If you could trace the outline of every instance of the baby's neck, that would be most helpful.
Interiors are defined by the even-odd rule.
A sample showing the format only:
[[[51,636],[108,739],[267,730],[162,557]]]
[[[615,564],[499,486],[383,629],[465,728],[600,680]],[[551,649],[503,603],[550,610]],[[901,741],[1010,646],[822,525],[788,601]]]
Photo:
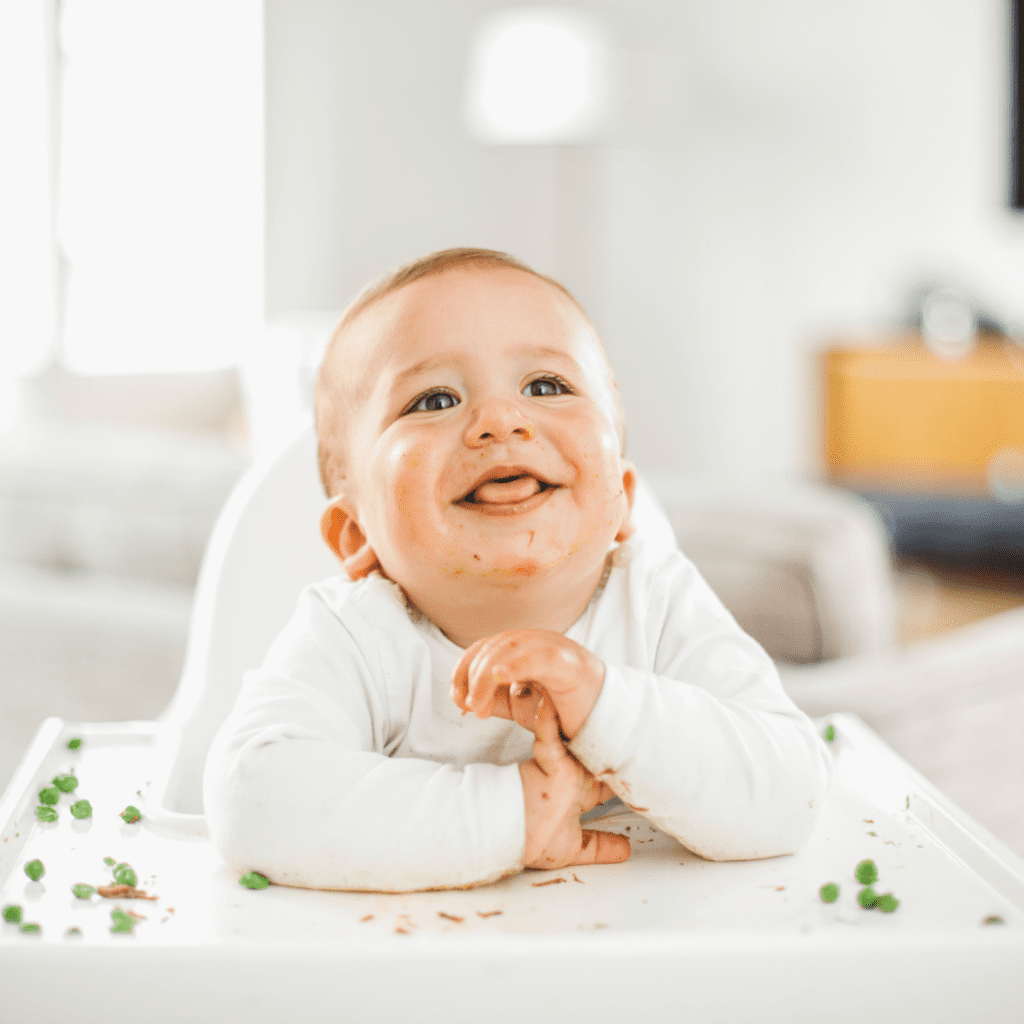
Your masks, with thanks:
[[[548,579],[502,586],[482,582],[474,586],[470,581],[456,593],[448,591],[442,600],[434,593],[406,596],[412,604],[438,626],[445,636],[464,650],[478,640],[498,633],[515,630],[548,630],[564,634],[584,613],[606,578],[606,565],[600,565],[583,580],[564,581]]]

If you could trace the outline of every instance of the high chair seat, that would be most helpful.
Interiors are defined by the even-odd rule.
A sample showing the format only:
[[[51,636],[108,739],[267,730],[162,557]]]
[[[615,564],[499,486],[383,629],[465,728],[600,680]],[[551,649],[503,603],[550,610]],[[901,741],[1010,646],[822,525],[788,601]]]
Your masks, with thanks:
[[[802,1024],[822,1017],[857,1023],[878,1014],[932,1022],[1024,1019],[1024,864],[893,752],[853,714],[827,715],[816,727],[830,726],[836,781],[818,830],[794,856],[747,862],[704,862],[624,806],[589,823],[630,837],[634,854],[625,863],[521,874],[475,889],[399,894],[244,888],[211,847],[201,810],[201,775],[208,742],[232,705],[245,670],[256,666],[288,617],[303,585],[339,571],[317,531],[324,498],[316,478],[314,438],[307,429],[271,461],[250,471],[224,508],[202,565],[186,666],[178,692],[159,722],[119,723],[44,722],[0,804],[0,906],[17,905],[38,934],[0,923],[0,965],[5,1013],[18,1020],[273,1021],[330,1019],[471,1022],[655,1019]],[[150,900],[70,894],[71,885],[110,883],[104,858],[129,863]],[[853,866],[868,857],[878,863],[879,892],[893,892],[901,903],[893,914],[859,907]],[[646,486],[642,485],[633,520],[649,541],[674,546],[673,528]],[[58,774],[72,772],[79,781],[75,792],[59,796],[55,823],[36,821],[37,794]],[[138,913],[131,935],[111,933],[113,906]],[[836,903],[822,903],[818,890],[829,881],[842,890]],[[38,859],[46,870],[40,880],[26,878],[25,865]],[[142,809],[138,824],[119,817],[129,803]],[[92,816],[72,816],[71,803],[84,798]]]

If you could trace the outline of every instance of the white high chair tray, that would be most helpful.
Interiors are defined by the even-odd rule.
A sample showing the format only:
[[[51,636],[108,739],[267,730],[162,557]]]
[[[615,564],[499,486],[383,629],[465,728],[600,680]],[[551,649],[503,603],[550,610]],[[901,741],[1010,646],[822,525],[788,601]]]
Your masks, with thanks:
[[[1024,1021],[1024,864],[897,757],[857,717],[834,714],[836,783],[814,839],[798,855],[751,862],[710,863],[700,860],[626,809],[598,821],[631,837],[634,852],[627,863],[521,874],[479,889],[406,894],[319,892],[274,886],[257,892],[242,888],[205,838],[163,825],[159,813],[128,826],[117,816],[127,803],[141,806],[166,757],[169,730],[156,723],[81,725],[50,718],[43,726],[0,806],[0,905],[19,904],[40,935],[0,923],[0,974],[6,1020],[276,1021],[333,1018],[382,1021],[620,1020],[647,1012],[690,1021],[860,1021],[877,1017],[934,1021]],[[153,900],[76,899],[69,890],[74,883],[109,884],[105,856],[130,863]],[[878,865],[877,892],[893,892],[901,902],[893,914],[859,908],[853,867],[867,857]],[[74,795],[62,795],[55,824],[36,822],[37,790],[68,769],[80,780]],[[111,934],[111,911],[116,906],[144,915],[131,934]],[[78,797],[91,801],[93,817],[77,821],[67,808]],[[826,881],[840,884],[839,901],[824,905],[817,892]],[[22,867],[38,857],[47,871],[38,883],[27,879]],[[77,753],[65,747],[72,735],[85,741]]]

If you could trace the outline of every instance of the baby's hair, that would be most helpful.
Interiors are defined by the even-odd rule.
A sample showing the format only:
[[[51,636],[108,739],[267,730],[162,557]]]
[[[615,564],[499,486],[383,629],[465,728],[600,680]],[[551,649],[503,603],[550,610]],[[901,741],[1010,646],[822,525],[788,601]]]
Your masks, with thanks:
[[[331,352],[346,328],[364,310],[378,300],[417,280],[456,269],[476,266],[516,270],[537,277],[554,287],[570,300],[586,321],[591,323],[584,309],[568,289],[558,281],[533,269],[513,256],[500,251],[466,247],[458,247],[435,252],[405,264],[369,284],[349,303],[331,337],[324,355],[314,388],[314,406],[318,440],[318,459],[321,482],[328,497],[333,497],[332,482],[343,470],[337,446],[331,444],[335,431],[326,427],[335,398],[326,370]],[[616,402],[616,428],[624,447],[624,425],[613,376],[608,365],[608,374]]]

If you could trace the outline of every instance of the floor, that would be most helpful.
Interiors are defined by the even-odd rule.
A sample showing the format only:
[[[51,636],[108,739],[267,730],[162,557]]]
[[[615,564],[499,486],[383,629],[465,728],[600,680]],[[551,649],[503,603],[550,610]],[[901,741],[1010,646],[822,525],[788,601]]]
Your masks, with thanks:
[[[948,631],[989,616],[1024,605],[1024,571],[1012,572],[990,569],[970,569],[920,561],[900,560],[895,565],[896,588],[900,606],[900,639],[905,642]]]

